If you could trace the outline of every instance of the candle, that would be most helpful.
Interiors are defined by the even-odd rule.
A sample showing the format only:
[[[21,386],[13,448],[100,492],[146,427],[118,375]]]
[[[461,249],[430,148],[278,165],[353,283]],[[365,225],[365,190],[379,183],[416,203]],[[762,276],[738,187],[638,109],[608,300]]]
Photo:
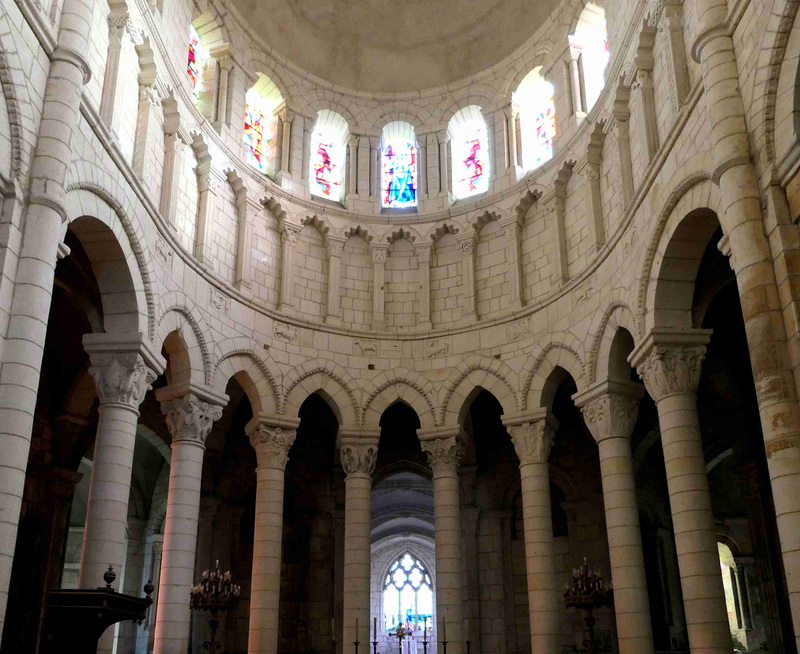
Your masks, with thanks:
[[[375,616],[373,619],[373,626],[374,640],[378,641],[377,640],[377,619]]]
[[[332,640],[335,640],[335,625],[334,618],[331,618],[331,636]]]
[[[427,642],[427,617],[425,617],[424,620],[424,642],[428,643]]]
[[[359,622],[358,617],[356,617],[355,624],[355,637],[356,641],[358,640]]]
[[[447,618],[443,617],[443,641],[445,641],[447,640],[446,629],[446,619]]]

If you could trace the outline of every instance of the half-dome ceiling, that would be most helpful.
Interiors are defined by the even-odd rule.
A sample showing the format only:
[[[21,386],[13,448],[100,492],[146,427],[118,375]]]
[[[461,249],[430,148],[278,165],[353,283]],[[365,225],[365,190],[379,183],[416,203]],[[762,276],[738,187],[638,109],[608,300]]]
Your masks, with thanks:
[[[397,92],[417,90],[447,84],[485,70],[509,55],[529,38],[557,4],[556,0],[406,0],[233,0],[247,28],[269,48],[301,68],[333,84],[363,91],[380,92]]]

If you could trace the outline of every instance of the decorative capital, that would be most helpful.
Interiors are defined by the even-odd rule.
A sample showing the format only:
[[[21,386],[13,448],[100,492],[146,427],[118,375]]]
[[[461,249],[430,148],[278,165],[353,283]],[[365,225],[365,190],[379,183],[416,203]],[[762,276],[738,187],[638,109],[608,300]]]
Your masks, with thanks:
[[[587,426],[597,442],[610,438],[630,438],[636,423],[639,401],[644,392],[642,385],[622,382],[607,381],[596,385],[587,391],[573,396],[576,405],[580,408]]]
[[[190,393],[180,397],[176,397],[162,402],[161,406],[173,443],[180,442],[190,442],[204,447],[205,441],[212,428],[214,422],[222,416],[222,407],[203,401],[194,394]]]
[[[463,254],[471,255],[474,250],[475,244],[473,235],[469,235],[462,239],[458,239],[460,250]]]
[[[117,352],[96,354],[91,355],[91,365],[88,372],[94,380],[101,406],[106,405],[124,405],[136,411],[157,376],[155,372],[147,367],[142,356],[138,352],[126,353]]]
[[[340,452],[340,457],[343,469],[347,475],[355,474],[359,473],[369,475],[373,473],[377,461],[378,447],[377,442],[351,441],[342,441]]]
[[[672,394],[695,393],[699,382],[702,362],[705,356],[706,346],[711,334],[710,330],[673,331],[667,330],[653,330],[634,351],[629,358],[631,364],[635,366],[639,375],[643,380],[648,392],[656,402]]]
[[[458,472],[459,463],[463,455],[463,451],[460,439],[458,435],[453,435],[421,441],[421,449],[427,456],[430,467],[433,471],[434,477],[445,476],[456,476]]]
[[[287,244],[291,246],[296,246],[298,237],[300,230],[297,226],[286,223],[283,227],[281,231],[281,236],[282,242]]]
[[[278,468],[284,471],[288,460],[288,454],[296,438],[296,429],[287,429],[258,421],[251,425],[246,430],[251,443],[256,452],[259,467]]]
[[[520,424],[508,426],[507,429],[510,435],[521,466],[537,463],[546,464],[551,450],[555,428],[552,420],[545,417],[531,422],[524,422]]]
[[[160,106],[162,100],[159,92],[155,85],[156,84],[141,84],[139,90],[139,96],[140,102],[147,102],[152,106],[156,107]]]
[[[387,256],[388,246],[372,246],[372,257],[373,263],[378,264],[385,264]]]
[[[330,255],[336,257],[340,257],[343,253],[345,243],[345,239],[333,238],[329,236],[327,240],[327,245],[328,251]]]
[[[441,130],[436,132],[438,143],[442,144],[446,144],[450,139],[450,135],[448,130]]]
[[[285,124],[290,124],[294,121],[295,114],[294,112],[285,107],[278,111],[277,115],[281,122]]]

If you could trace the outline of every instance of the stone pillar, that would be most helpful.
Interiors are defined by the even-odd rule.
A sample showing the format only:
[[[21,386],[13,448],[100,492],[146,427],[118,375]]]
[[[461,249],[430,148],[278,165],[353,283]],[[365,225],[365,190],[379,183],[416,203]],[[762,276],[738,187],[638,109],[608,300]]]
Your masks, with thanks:
[[[700,0],[697,9],[696,41],[692,48],[693,57],[701,63],[707,110],[715,169],[712,178],[718,183],[724,212],[719,219],[732,251],[731,264],[736,274],[767,457],[796,641],[800,648],[800,495],[800,411],[797,386],[800,375],[800,355],[786,340],[797,331],[795,313],[790,307],[783,313],[781,297],[787,289],[778,289],[770,243],[765,236],[759,184],[752,161],[734,45],[727,28],[727,5],[719,0]]]
[[[305,184],[309,184],[310,162],[311,132],[312,121],[304,117],[303,138],[303,144],[301,178]]]
[[[381,181],[380,159],[381,141],[381,137],[369,137],[370,151],[370,199],[375,200],[379,200],[382,194]]]
[[[157,113],[161,111],[161,97],[154,83],[139,85],[139,99],[132,166],[135,174],[140,178],[144,178],[146,169],[153,146],[151,135],[151,126],[158,121]]]
[[[359,640],[367,649],[371,631],[370,614],[371,509],[371,477],[377,458],[379,434],[342,433],[341,462],[346,475],[345,484],[344,565],[344,597],[343,640],[346,653],[355,640]],[[358,632],[354,629],[358,620]]]
[[[630,144],[629,127],[630,112],[629,108],[630,88],[620,83],[617,90],[613,107],[614,124],[616,132],[617,163],[621,181],[621,188],[624,205],[623,209],[629,205],[634,194],[634,190]]]
[[[190,609],[187,598],[193,584],[205,440],[213,427],[213,423],[220,418],[228,397],[217,395],[213,390],[192,385],[189,389],[172,387],[159,388],[156,393],[172,439],[172,451],[158,599],[158,610],[155,631],[154,654],[165,654],[185,651],[189,648],[190,628]]]
[[[430,328],[431,318],[430,287],[430,263],[432,243],[428,242],[417,247],[416,251],[419,267],[419,313],[418,324]]]
[[[0,491],[0,638],[2,633],[32,430],[57,254],[67,216],[64,208],[66,175],[72,160],[71,135],[78,130],[82,87],[90,79],[90,68],[86,60],[89,44],[94,0],[64,0],[59,27],[57,46],[52,55],[45,87],[40,126],[29,177],[30,183],[23,236],[18,258],[0,370],[0,448],[3,453],[0,472],[3,482]]]
[[[344,238],[334,237],[329,234],[327,237],[327,246],[329,258],[328,285],[326,323],[333,324],[338,324],[341,320],[342,309],[341,304],[341,262],[344,246],[346,241]]]
[[[123,45],[126,35],[137,29],[127,13],[119,13],[113,12],[108,15],[107,20],[109,29],[107,57],[99,112],[102,120],[113,133],[117,134],[118,130],[121,88],[119,82],[119,77]]]
[[[219,183],[212,173],[210,163],[202,163],[196,167],[198,191],[199,197],[198,202],[196,228],[195,257],[198,261],[211,269],[213,265],[212,260],[212,243],[216,209],[216,199]]]
[[[213,126],[218,132],[221,132],[222,126],[228,124],[228,114],[229,78],[234,64],[233,59],[229,52],[223,53],[215,53],[216,62],[219,67],[219,75],[215,119]]]
[[[462,256],[462,276],[463,300],[463,307],[462,314],[464,318],[475,320],[477,313],[476,307],[477,303],[475,283],[475,248],[476,244],[474,231],[471,233],[466,233],[456,237]]]
[[[745,563],[738,558],[734,561],[736,563],[734,571],[736,580],[736,598],[740,613],[739,627],[748,631],[752,629],[752,623],[750,607],[749,594]]]
[[[442,621],[446,619],[450,634],[448,651],[452,649],[453,654],[460,654],[464,651],[462,611],[462,577],[460,507],[461,502],[458,468],[462,453],[461,440],[461,428],[454,433],[441,432],[419,433],[422,449],[427,456],[433,475],[435,530],[435,555],[437,583],[436,597],[437,633],[442,640]]]
[[[448,130],[442,130],[437,133],[437,137],[439,148],[439,195],[446,198],[449,198],[451,190],[449,169],[448,144],[450,137]]]
[[[657,406],[674,529],[689,642],[692,654],[731,654],[730,633],[719,562],[715,525],[707,479],[704,454],[698,420],[695,394],[710,332],[701,330],[677,332],[654,330],[636,348],[629,359],[643,379],[648,392]]]
[[[252,280],[253,225],[261,214],[262,206],[258,201],[246,196],[244,199],[237,198],[236,208],[237,214],[237,253],[234,285],[236,289],[240,291],[244,288],[250,288]],[[247,196],[246,192],[241,195]]]
[[[576,46],[570,45],[569,50],[569,67],[571,90],[573,105],[573,112],[577,119],[581,120],[586,116],[585,95],[581,81],[582,73],[580,69],[579,60],[582,53],[582,49]]]
[[[658,26],[659,31],[666,31],[667,60],[669,64],[670,88],[672,92],[675,111],[679,111],[688,97],[690,90],[684,40],[684,29],[683,4],[678,0],[668,0],[665,4],[662,16]]]
[[[349,136],[348,148],[347,191],[348,198],[353,199],[358,198],[358,160],[359,136],[351,133]]]
[[[158,615],[157,610],[160,581],[161,565],[163,545],[163,535],[159,534],[155,534],[148,537],[147,543],[150,549],[150,564],[147,578],[143,579],[142,587],[147,581],[151,581],[154,586],[153,603],[149,609],[144,628],[147,634],[140,634],[140,639],[145,640],[145,652],[152,652],[155,645],[155,629]]]
[[[507,167],[508,171],[516,169],[518,158],[517,127],[516,127],[518,115],[513,106],[509,104],[503,108],[506,124],[506,130],[508,142],[508,158]]]
[[[640,127],[639,131],[642,141],[640,149],[645,157],[645,164],[649,164],[655,156],[658,150],[658,134],[655,103],[654,85],[652,76],[653,64],[652,55],[648,58],[636,57],[638,68],[632,88],[638,96],[636,104],[637,116]]]
[[[653,654],[654,648],[642,545],[630,438],[636,423],[639,400],[645,390],[639,385],[626,382],[604,381],[573,397],[575,403],[581,410],[586,424],[598,444],[611,571],[614,590],[614,605],[620,654]]]
[[[278,310],[283,312],[287,312],[287,308],[294,307],[294,292],[293,265],[294,253],[296,249],[298,236],[302,227],[285,222],[282,223],[280,232],[282,246],[281,269],[281,286]]]
[[[180,136],[177,124],[173,127],[165,124],[165,133],[164,137],[165,145],[164,167],[161,192],[160,207],[161,215],[173,229],[176,223],[182,160],[185,143]]]
[[[559,608],[562,600],[557,590],[554,571],[555,557],[553,538],[548,459],[554,435],[558,423],[545,408],[525,416],[508,420],[507,427],[520,462],[520,469],[530,621],[530,628],[532,651],[550,654],[560,651],[559,636]]]
[[[83,336],[83,345],[89,355],[91,364],[89,371],[94,380],[100,404],[98,422],[89,492],[78,586],[82,588],[95,588],[102,585],[103,575],[109,565],[113,565],[119,582],[125,559],[127,520],[134,446],[139,406],[151,384],[165,367],[163,359],[146,340],[142,333],[115,334],[91,333]]]
[[[564,194],[556,190],[543,200],[543,204],[546,214],[546,223],[552,239],[555,258],[555,268],[553,272],[553,280],[556,285],[563,285],[569,280],[568,263],[565,230],[566,199]]]
[[[247,432],[257,457],[257,480],[249,629],[248,654],[277,654],[278,645],[284,486],[284,473],[289,451],[296,437],[296,431],[299,421],[284,418],[257,416],[247,425]]]
[[[582,171],[584,179],[585,199],[589,221],[590,237],[595,250],[599,250],[605,242],[600,178],[601,172],[601,160],[599,156],[587,153],[587,162]]]
[[[385,268],[388,246],[387,244],[380,244],[370,243],[370,249],[372,254],[373,268],[373,329],[380,330],[385,327],[385,293],[384,289],[385,273]]]
[[[284,108],[277,114],[281,124],[280,161],[280,166],[278,170],[278,177],[279,183],[283,178],[291,176],[291,154],[292,132],[292,123],[294,119],[294,113],[286,108]]]
[[[509,270],[510,292],[510,306],[513,311],[519,310],[524,306],[524,301],[520,247],[522,236],[522,223],[515,214],[514,217],[500,223],[505,231],[506,243],[505,247],[506,261]]]
[[[426,169],[420,172],[426,176],[427,184],[426,183],[427,197],[430,198],[438,196],[440,192],[439,176],[440,172],[438,138],[436,132],[430,132],[419,138],[425,138],[427,146]]]
[[[427,152],[427,134],[417,135],[417,146],[418,150],[417,163],[417,168],[418,202],[428,197]]]

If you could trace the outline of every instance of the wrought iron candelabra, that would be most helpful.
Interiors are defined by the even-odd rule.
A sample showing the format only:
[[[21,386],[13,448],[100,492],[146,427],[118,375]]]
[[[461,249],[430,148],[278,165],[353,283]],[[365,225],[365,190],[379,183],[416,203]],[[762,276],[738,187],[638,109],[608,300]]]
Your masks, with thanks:
[[[599,570],[588,567],[587,559],[585,557],[583,565],[573,569],[573,584],[565,584],[563,595],[567,608],[583,609],[588,638],[582,642],[588,654],[596,654],[598,644],[594,638],[594,627],[597,619],[593,616],[593,610],[613,605],[613,590],[611,584],[604,582]]]
[[[211,617],[208,622],[211,631],[209,640],[203,643],[204,648],[212,654],[222,647],[222,643],[216,640],[216,633],[219,626],[217,615],[220,611],[226,611],[237,604],[241,590],[240,586],[232,582],[230,570],[222,573],[219,568],[219,562],[217,559],[214,571],[205,570],[202,574],[201,582],[190,589],[190,605],[193,610],[200,611],[210,611]]]

